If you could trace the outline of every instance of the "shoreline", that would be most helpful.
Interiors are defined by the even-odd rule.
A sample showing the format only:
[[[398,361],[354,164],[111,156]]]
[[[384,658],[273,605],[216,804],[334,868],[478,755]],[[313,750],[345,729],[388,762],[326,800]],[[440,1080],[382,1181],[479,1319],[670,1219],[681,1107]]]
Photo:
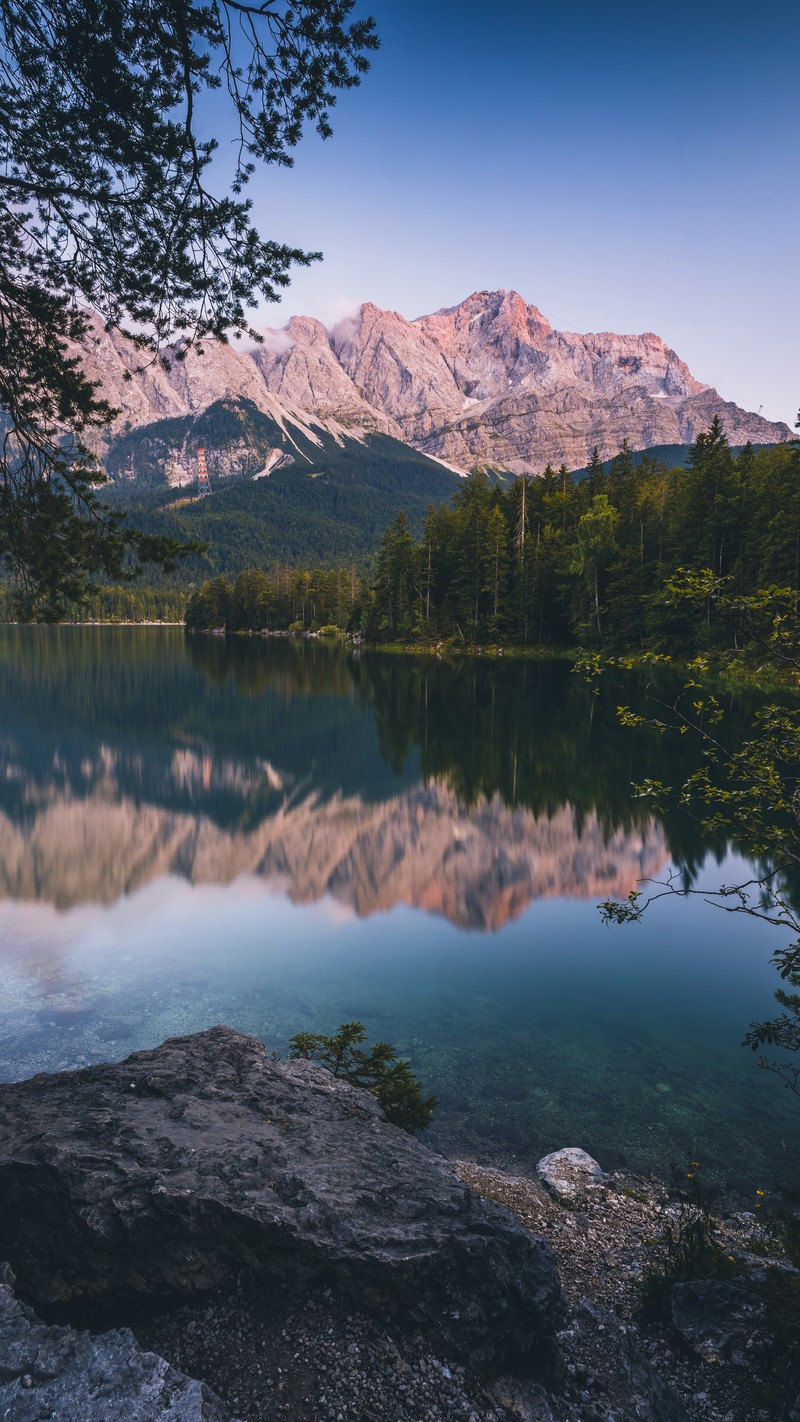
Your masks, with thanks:
[[[386,1121],[375,1097],[307,1061],[275,1061],[256,1037],[219,1026],[130,1056],[126,1060],[0,1087],[0,1261],[0,1346],[13,1360],[0,1379],[0,1411],[94,1422],[107,1413],[74,1406],[76,1388],[91,1387],[114,1370],[118,1414],[149,1422],[362,1422],[800,1422],[796,1382],[800,1263],[777,1214],[741,1210],[715,1217],[690,1171],[667,1190],[654,1179],[625,1169],[606,1171],[579,1147],[560,1148],[523,1173],[441,1156]],[[201,1389],[199,1409],[124,1411],[141,1366],[165,1370],[167,1391]]]
[[[182,629],[190,636],[311,642],[342,646],[349,652],[449,661],[459,660],[559,662],[576,664],[582,657],[599,655],[603,671],[645,672],[656,669],[681,676],[692,671],[690,660],[666,654],[636,651],[613,654],[579,647],[553,647],[546,644],[472,643],[453,640],[417,643],[395,642],[370,642],[343,632],[334,635],[311,631],[295,632],[284,629],[241,630],[209,629],[187,629],[184,621],[95,619],[84,621],[66,620],[54,623],[0,622],[3,627],[116,628]],[[707,680],[727,690],[748,689],[765,694],[799,691],[798,674],[780,666],[763,663],[756,667],[743,666],[732,651],[728,662],[722,654],[709,655]]]
[[[638,649],[620,651],[576,644],[569,646],[556,646],[545,643],[518,643],[509,641],[480,643],[454,638],[415,642],[391,641],[371,641],[339,629],[335,633],[315,630],[294,631],[287,628],[238,629],[212,628],[187,628],[185,620],[143,619],[108,619],[65,620],[41,622],[0,619],[0,627],[125,627],[182,628],[191,635],[331,642],[353,648],[389,654],[428,656],[432,655],[498,658],[531,658],[539,660],[572,660],[595,655],[623,669],[666,667],[681,673],[692,666],[689,655]],[[741,654],[734,649],[727,652],[714,651],[702,654],[707,657],[709,673],[712,677],[728,674],[746,680],[765,672],[774,678],[781,670],[781,664],[762,663],[759,667],[750,668],[740,663]]]
[[[740,1422],[798,1422],[800,1411],[775,1398],[769,1369],[774,1340],[759,1315],[758,1289],[768,1273],[800,1282],[800,1271],[789,1264],[768,1220],[744,1210],[712,1220],[717,1248],[730,1263],[732,1285],[709,1280],[680,1288],[706,1290],[707,1305],[699,1319],[688,1312],[653,1318],[642,1311],[642,1283],[663,1257],[664,1239],[685,1227],[686,1199],[666,1192],[657,1179],[625,1170],[603,1173],[589,1157],[560,1181],[543,1170],[514,1172],[459,1156],[440,1159],[469,1195],[510,1213],[523,1230],[553,1249],[567,1310],[551,1343],[539,1351],[533,1370],[510,1359],[498,1369],[452,1350],[411,1315],[373,1307],[325,1278],[288,1272],[271,1287],[245,1267],[196,1295],[40,1306],[32,1318],[79,1340],[92,1336],[101,1350],[105,1339],[128,1336],[145,1357],[165,1360],[173,1390],[176,1378],[195,1379],[223,1405],[214,1422],[388,1422]],[[756,1312],[742,1321],[725,1289],[736,1304],[745,1297]],[[190,1411],[181,1422],[201,1422],[212,1413]],[[563,1149],[546,1160],[583,1153]],[[166,1422],[173,1414],[157,1412],[152,1422]],[[48,1414],[67,1422],[67,1410]],[[42,1385],[22,1378],[23,1389]]]

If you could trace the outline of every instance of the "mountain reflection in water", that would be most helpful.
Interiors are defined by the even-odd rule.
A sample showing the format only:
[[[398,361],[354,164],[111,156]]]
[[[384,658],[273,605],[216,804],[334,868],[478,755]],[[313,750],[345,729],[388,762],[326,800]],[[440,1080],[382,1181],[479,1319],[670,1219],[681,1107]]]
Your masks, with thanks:
[[[0,639],[0,896],[70,907],[87,902],[109,903],[166,873],[198,883],[228,883],[245,872],[278,884],[298,903],[331,895],[363,916],[401,903],[441,914],[462,928],[497,929],[538,897],[622,897],[641,879],[659,874],[672,853],[691,863],[701,854],[685,824],[658,825],[631,797],[630,781],[661,772],[662,744],[618,727],[613,687],[599,700],[562,663],[460,662],[356,654],[324,643],[186,638],[179,631],[4,628]]]
[[[618,726],[616,704],[635,701],[635,689],[607,684],[596,698],[566,664],[359,655],[321,642],[185,637],[179,629],[0,628],[0,1081],[104,1061],[223,1020],[285,1053],[292,1034],[362,1019],[372,1040],[392,1041],[440,1104],[428,1137],[435,1148],[530,1167],[549,1150],[578,1143],[601,1159],[648,1171],[702,1156],[703,1173],[743,1198],[796,1167],[797,1132],[788,1097],[739,1045],[749,1021],[769,1016],[775,983],[761,924],[708,910],[699,898],[669,898],[634,931],[605,932],[595,904],[676,862],[690,880],[725,845],[700,844],[692,822],[673,815],[655,822],[629,787],[649,777],[679,784],[692,767],[690,737],[669,748],[660,738]],[[728,858],[697,882],[730,882],[747,867]],[[735,736],[753,707],[732,702],[725,722]]]
[[[312,902],[327,893],[364,915],[402,903],[442,914],[462,928],[498,928],[521,912],[533,898],[624,895],[639,878],[658,872],[667,856],[659,831],[607,833],[593,814],[577,835],[573,813],[565,806],[550,819],[536,819],[530,811],[510,809],[497,797],[466,812],[446,786],[423,786],[376,805],[337,796],[323,803],[311,796],[265,817],[254,829],[239,832],[222,829],[210,819],[96,795],[83,800],[62,799],[39,810],[24,830],[0,816],[0,895],[16,899],[39,898],[65,909],[85,902],[110,902],[169,872],[196,882],[227,883],[248,872],[282,884],[295,902]]]

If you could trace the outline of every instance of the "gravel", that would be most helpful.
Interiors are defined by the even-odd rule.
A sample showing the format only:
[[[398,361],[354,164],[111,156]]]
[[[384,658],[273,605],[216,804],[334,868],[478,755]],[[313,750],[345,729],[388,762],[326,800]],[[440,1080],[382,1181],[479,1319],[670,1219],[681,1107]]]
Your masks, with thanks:
[[[229,1291],[219,1292],[201,1310],[187,1306],[132,1323],[139,1342],[208,1382],[242,1422],[281,1418],[315,1422],[372,1422],[372,1418],[395,1422],[498,1422],[499,1415],[486,1395],[484,1381],[457,1363],[434,1354],[420,1333],[402,1333],[355,1309],[335,1291],[321,1287],[298,1296],[288,1292],[266,1296],[256,1283],[240,1277]]]
[[[673,1389],[691,1422],[785,1422],[767,1409],[740,1368],[709,1364],[689,1352],[669,1328],[644,1324],[639,1311],[639,1288],[643,1270],[658,1254],[660,1236],[677,1209],[657,1182],[619,1172],[609,1176],[577,1207],[556,1203],[537,1181],[459,1159],[450,1163],[458,1176],[477,1193],[507,1206],[529,1230],[551,1241],[572,1315],[552,1356],[542,1360],[541,1381],[548,1390],[539,1404],[537,1385],[507,1377],[493,1378],[431,1350],[429,1340],[412,1328],[404,1331],[356,1308],[333,1288],[266,1293],[262,1285],[243,1276],[201,1303],[125,1319],[142,1345],[158,1352],[174,1366],[209,1383],[241,1422],[376,1422],[531,1422],[547,1418],[572,1422],[628,1422],[650,1416],[632,1385],[624,1396],[612,1334],[631,1335],[641,1355]],[[741,1257],[763,1257],[766,1239],[757,1217],[743,1213],[718,1222],[720,1242]],[[614,1329],[602,1325],[603,1310],[613,1315]]]
[[[697,1422],[784,1422],[784,1418],[766,1409],[750,1375],[740,1368],[707,1363],[687,1350],[670,1327],[644,1323],[640,1310],[640,1288],[643,1272],[658,1256],[662,1234],[679,1209],[657,1181],[617,1171],[586,1195],[579,1210],[559,1205],[536,1181],[465,1161],[453,1161],[454,1172],[477,1192],[507,1206],[532,1232],[551,1240],[564,1290],[573,1313],[573,1322],[558,1337],[568,1378],[560,1391],[579,1404],[587,1417],[614,1417],[614,1410],[603,1404],[616,1380],[616,1362],[604,1333],[580,1326],[580,1305],[585,1298],[609,1312],[634,1334],[643,1355],[679,1396],[689,1417]],[[717,1238],[726,1252],[745,1260],[751,1247],[760,1261],[772,1242],[755,1214],[745,1212],[716,1221]]]

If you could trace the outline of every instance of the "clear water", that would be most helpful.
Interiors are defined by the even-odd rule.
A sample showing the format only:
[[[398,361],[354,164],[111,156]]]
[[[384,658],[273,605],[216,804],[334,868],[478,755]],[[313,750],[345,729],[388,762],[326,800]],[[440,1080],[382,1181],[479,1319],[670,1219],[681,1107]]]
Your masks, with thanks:
[[[749,1022],[773,1013],[772,935],[756,923],[720,913],[696,898],[663,900],[638,927],[606,929],[595,905],[678,861],[697,884],[730,882],[744,866],[722,845],[702,846],[688,823],[653,823],[630,794],[630,781],[651,773],[674,779],[686,765],[664,765],[665,746],[617,727],[614,687],[598,702],[559,664],[476,664],[352,655],[320,644],[192,639],[161,629],[0,629],[0,1080],[120,1057],[174,1035],[222,1022],[256,1033],[279,1052],[298,1029],[327,1031],[358,1017],[372,1036],[396,1043],[441,1104],[428,1139],[440,1149],[529,1168],[548,1149],[580,1144],[603,1162],[666,1173],[671,1162],[701,1161],[701,1173],[746,1198],[798,1170],[798,1102],[739,1045]]]

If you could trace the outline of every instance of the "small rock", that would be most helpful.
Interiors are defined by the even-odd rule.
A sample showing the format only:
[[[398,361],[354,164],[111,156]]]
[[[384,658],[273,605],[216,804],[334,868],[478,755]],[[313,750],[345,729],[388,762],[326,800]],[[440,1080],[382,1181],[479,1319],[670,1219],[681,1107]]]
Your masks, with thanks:
[[[536,1167],[537,1177],[552,1196],[561,1202],[578,1203],[586,1199],[590,1192],[604,1181],[606,1177],[598,1162],[581,1148],[564,1148],[540,1159]]]

